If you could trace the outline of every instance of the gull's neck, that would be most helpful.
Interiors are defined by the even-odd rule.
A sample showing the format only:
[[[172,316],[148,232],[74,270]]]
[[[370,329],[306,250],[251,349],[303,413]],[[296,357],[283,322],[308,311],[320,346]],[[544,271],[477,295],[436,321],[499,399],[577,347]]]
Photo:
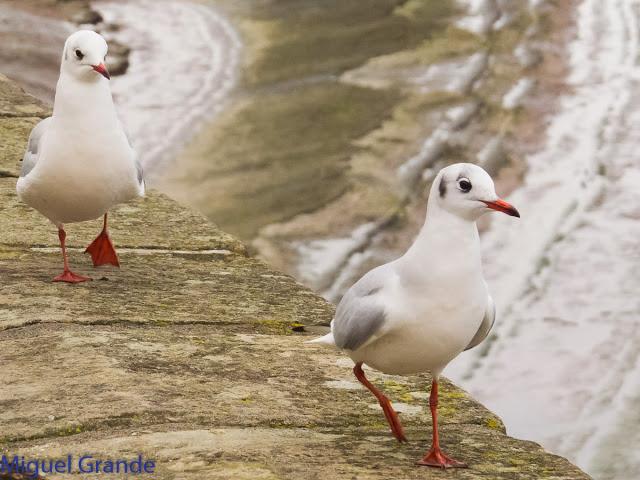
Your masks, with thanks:
[[[429,275],[432,279],[434,273],[445,276],[456,271],[463,272],[481,272],[481,254],[478,231],[475,220],[466,219],[451,213],[442,208],[437,204],[437,200],[434,198],[429,201],[425,222],[415,241],[399,262],[399,267],[406,272],[412,272],[415,276]]]
[[[82,81],[62,71],[57,85],[54,104],[53,115],[56,121],[81,128],[85,127],[93,129],[100,128],[107,128],[119,124],[108,81],[99,78],[93,81]]]

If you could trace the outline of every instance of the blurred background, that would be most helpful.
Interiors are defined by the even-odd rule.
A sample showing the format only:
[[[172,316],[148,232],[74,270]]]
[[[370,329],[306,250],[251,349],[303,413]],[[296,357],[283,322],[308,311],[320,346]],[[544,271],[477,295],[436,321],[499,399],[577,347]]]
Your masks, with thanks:
[[[109,40],[113,95],[147,172],[148,184],[199,210],[212,221],[244,240],[257,255],[334,302],[364,271],[401,255],[423,224],[430,181],[442,166],[461,161],[478,163],[495,176],[498,192],[521,210],[521,221],[493,216],[481,222],[486,277],[498,308],[498,321],[487,343],[461,356],[444,373],[502,417],[511,435],[540,442],[550,451],[567,457],[598,479],[640,479],[640,321],[640,225],[640,173],[635,155],[640,145],[638,69],[640,0],[142,0],[120,1],[52,0],[0,0],[0,72],[19,82],[28,92],[52,104],[64,38],[80,26],[98,30]]]

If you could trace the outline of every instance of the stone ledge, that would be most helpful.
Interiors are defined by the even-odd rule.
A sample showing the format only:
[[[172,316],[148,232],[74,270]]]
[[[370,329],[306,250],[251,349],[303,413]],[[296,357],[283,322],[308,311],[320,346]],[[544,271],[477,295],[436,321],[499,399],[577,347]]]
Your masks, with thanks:
[[[120,251],[123,268],[94,270],[81,249],[99,232],[99,221],[68,226],[72,263],[80,273],[91,273],[95,281],[73,286],[50,283],[61,262],[54,228],[39,215],[17,201],[14,186],[28,131],[47,110],[0,76],[0,171],[0,273],[0,384],[0,452],[38,457],[91,453],[104,458],[144,454],[159,461],[156,479],[253,478],[440,478],[444,475],[461,479],[585,479],[590,478],[564,459],[547,453],[537,445],[508,437],[500,420],[458,388],[448,383],[442,386],[442,436],[449,452],[470,463],[471,469],[445,473],[413,466],[427,447],[431,429],[426,400],[429,377],[392,377],[372,372],[370,378],[385,389],[401,411],[411,443],[401,446],[390,436],[376,401],[352,379],[350,361],[332,350],[303,344],[317,327],[330,321],[334,308],[295,281],[247,255],[242,243],[161,194],[152,193],[145,199],[117,208],[112,215],[112,235]],[[85,478],[119,478],[103,475]]]

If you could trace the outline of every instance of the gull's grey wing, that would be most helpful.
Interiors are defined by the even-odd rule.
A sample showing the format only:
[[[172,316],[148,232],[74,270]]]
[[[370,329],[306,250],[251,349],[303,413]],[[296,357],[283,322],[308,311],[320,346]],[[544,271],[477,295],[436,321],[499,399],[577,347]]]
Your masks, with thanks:
[[[385,321],[385,313],[384,309],[377,300],[376,295],[382,288],[387,275],[394,275],[388,265],[384,265],[369,272],[365,275],[348,290],[337,307],[335,316],[332,325],[332,331],[336,345],[341,349],[356,350],[371,340],[374,335],[379,332]]]
[[[476,346],[486,339],[494,324],[496,313],[495,304],[491,296],[488,294],[488,300],[485,315],[481,324],[478,330],[469,344],[466,348],[465,351],[470,349]]]
[[[120,124],[122,131],[123,131],[131,149],[135,152],[135,158],[134,160],[137,173],[137,179],[140,186],[144,188],[146,187],[143,168],[137,156],[137,153],[133,145],[129,132],[123,123],[120,120]]]
[[[46,132],[51,120],[51,116],[42,120],[31,130],[26,150],[22,160],[22,166],[20,176],[25,177],[35,166],[37,162],[39,153],[41,140]]]

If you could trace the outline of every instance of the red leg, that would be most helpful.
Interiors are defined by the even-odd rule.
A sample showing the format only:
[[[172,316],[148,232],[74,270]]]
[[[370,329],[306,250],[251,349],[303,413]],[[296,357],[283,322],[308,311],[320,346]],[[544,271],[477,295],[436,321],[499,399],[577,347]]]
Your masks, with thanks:
[[[87,248],[85,252],[91,255],[94,267],[109,264],[119,267],[119,261],[114,247],[108,234],[107,225],[107,214],[105,213],[104,217],[103,230]]]
[[[362,362],[358,362],[354,367],[353,371],[357,379],[378,399],[379,403],[382,408],[388,423],[391,429],[392,433],[399,442],[407,442],[402,425],[398,416],[387,397],[371,383],[367,379],[362,368]]]
[[[63,273],[53,279],[53,282],[57,282],[78,283],[91,280],[91,278],[78,275],[72,272],[69,268],[65,242],[66,238],[66,234],[63,228],[59,228],[58,233],[59,238],[63,257],[64,269]]]
[[[437,415],[438,397],[438,382],[434,379],[432,383],[432,386],[429,403],[432,416],[433,428],[433,437],[432,446],[429,452],[421,460],[417,462],[419,465],[443,468],[467,468],[467,465],[461,462],[454,460],[443,453],[440,447],[439,439]]]

